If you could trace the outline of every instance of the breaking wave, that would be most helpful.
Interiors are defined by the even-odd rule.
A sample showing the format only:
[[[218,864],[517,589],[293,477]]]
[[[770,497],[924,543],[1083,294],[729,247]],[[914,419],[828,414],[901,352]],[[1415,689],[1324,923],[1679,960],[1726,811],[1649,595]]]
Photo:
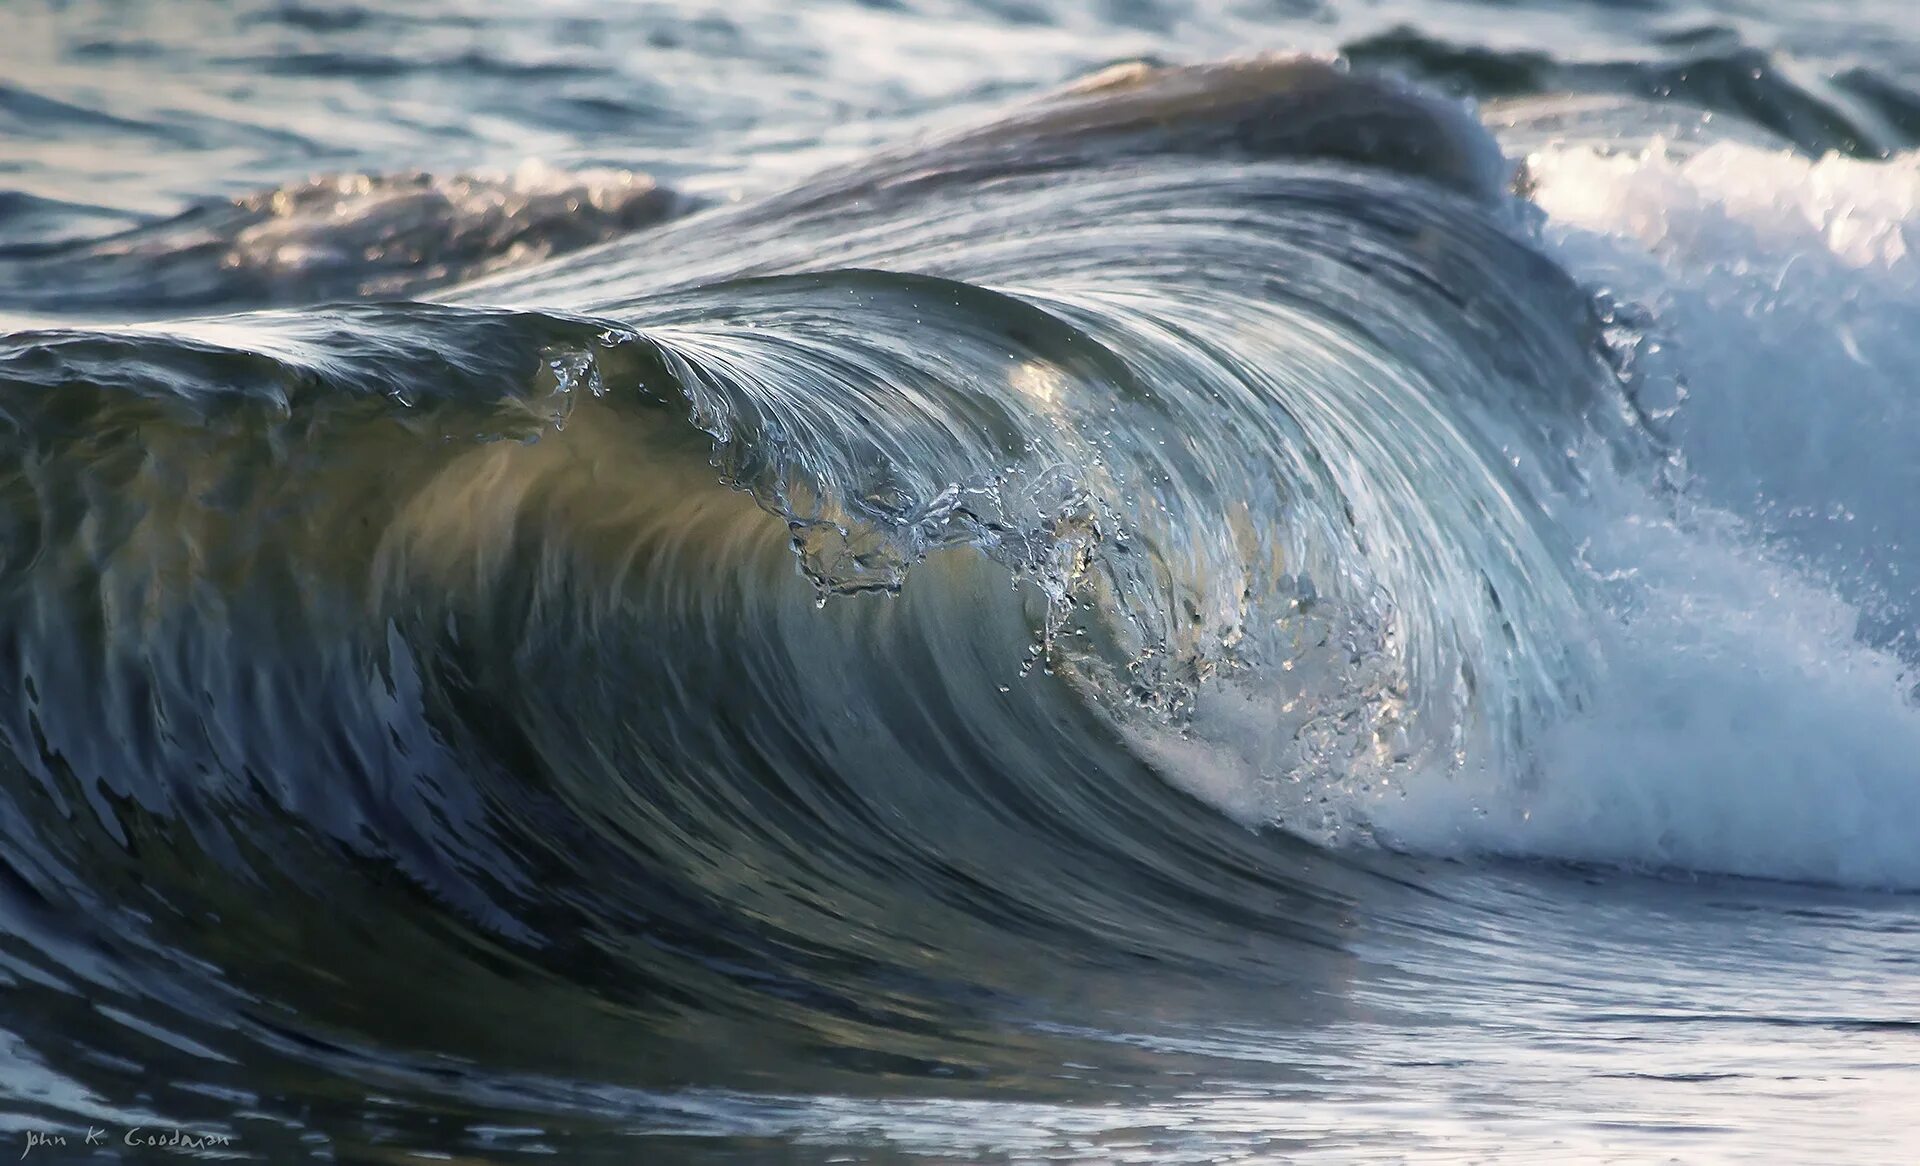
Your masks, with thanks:
[[[1035,991],[1037,958],[1259,980],[1337,952],[1346,887],[1398,871],[1393,852],[1500,855],[1882,886],[1918,886],[1910,580],[1902,546],[1914,407],[1898,379],[1910,344],[1912,167],[1805,161],[1766,145],[1537,149],[1520,175],[1464,107],[1400,84],[1293,59],[1178,70],[1120,69],[995,120],[845,166],[789,190],[693,213],[637,178],[594,189],[522,175],[514,197],[406,178],[269,199],[171,257],[148,305],[219,302],[341,274],[340,292],[382,295],[464,278],[436,303],[384,302],[18,331],[0,341],[0,563],[7,968],[54,1034],[20,1033],[55,1080],[79,1080],[131,1028],[158,1059],[303,1065],[485,1103],[508,1073],[526,1105],[562,1078],[641,1088],[748,1081],[778,1045],[826,1075],[984,1080],[1029,1062],[1022,1042],[1083,1040],[1039,1021],[987,1028]],[[76,311],[141,255],[97,241],[4,258],[8,289],[62,264]],[[50,1090],[48,1114],[225,1113],[231,1103],[185,1084],[142,1098]],[[454,1022],[482,1000],[496,1013],[594,1033],[554,1062]],[[363,260],[327,260],[289,217],[346,198]],[[417,248],[395,222],[474,197],[500,212]],[[583,235],[521,237],[550,212]],[[432,978],[354,978],[367,959]],[[1835,434],[1869,451],[1837,470]]]

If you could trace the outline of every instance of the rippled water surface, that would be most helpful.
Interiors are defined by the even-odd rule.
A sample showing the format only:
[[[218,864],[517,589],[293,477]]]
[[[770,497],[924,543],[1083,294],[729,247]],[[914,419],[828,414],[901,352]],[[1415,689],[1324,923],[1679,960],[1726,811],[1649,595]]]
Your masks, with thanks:
[[[772,4],[25,0],[0,14],[0,1147],[47,1162],[1910,1161],[1920,1152],[1920,493],[1919,22],[1905,5],[1087,0]]]

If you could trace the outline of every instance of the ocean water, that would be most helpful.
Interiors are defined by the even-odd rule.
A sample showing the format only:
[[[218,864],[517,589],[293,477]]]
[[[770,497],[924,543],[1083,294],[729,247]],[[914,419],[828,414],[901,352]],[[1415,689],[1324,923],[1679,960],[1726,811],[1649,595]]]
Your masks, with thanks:
[[[459,0],[18,0],[0,14],[0,1148],[44,1162],[1912,1162],[1920,1153],[1920,580],[1920,20],[1905,3],[826,0],[812,4]]]

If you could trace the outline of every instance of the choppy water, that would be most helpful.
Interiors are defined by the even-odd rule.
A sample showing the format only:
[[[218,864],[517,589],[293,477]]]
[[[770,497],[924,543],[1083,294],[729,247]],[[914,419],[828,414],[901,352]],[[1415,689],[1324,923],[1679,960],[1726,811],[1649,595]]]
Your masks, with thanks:
[[[1920,1146],[1920,735],[1916,492],[1920,27],[1904,7],[1226,3],[519,4],[29,3],[0,17],[0,1129],[35,1160],[466,1161],[1910,1161]]]

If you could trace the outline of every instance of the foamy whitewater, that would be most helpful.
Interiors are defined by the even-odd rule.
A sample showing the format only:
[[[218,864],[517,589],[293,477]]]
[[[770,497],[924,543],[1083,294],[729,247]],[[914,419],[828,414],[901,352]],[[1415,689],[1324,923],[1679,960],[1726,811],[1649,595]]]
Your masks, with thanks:
[[[1661,427],[1674,449],[1680,497],[1608,481],[1592,514],[1574,516],[1585,563],[1608,588],[1610,613],[1595,630],[1604,666],[1585,707],[1543,738],[1530,781],[1485,776],[1384,801],[1371,821],[1413,849],[1485,848],[1495,851],[1866,886],[1913,887],[1920,878],[1920,786],[1912,769],[1920,751],[1910,618],[1916,599],[1908,481],[1920,424],[1909,382],[1920,288],[1906,240],[1920,186],[1910,155],[1875,164],[1729,143],[1679,153],[1658,139],[1627,154],[1575,146],[1525,159],[1553,247],[1583,279],[1658,321],[1635,352],[1674,393]]]
[[[1876,164],[1737,143],[1687,148],[1658,137],[1629,149],[1574,144],[1525,155],[1523,163],[1549,248],[1632,325],[1616,335],[1671,464],[1622,476],[1603,464],[1582,504],[1559,515],[1604,603],[1563,629],[1589,649],[1575,704],[1497,766],[1463,753],[1444,777],[1387,764],[1330,785],[1301,762],[1290,696],[1232,683],[1202,711],[1186,740],[1148,743],[1187,787],[1243,820],[1288,822],[1334,844],[1364,839],[1430,855],[1489,853],[1871,887],[1912,888],[1920,878],[1920,785],[1912,769],[1920,747],[1909,614],[1920,597],[1906,540],[1912,495],[1900,489],[1920,428],[1907,382],[1917,286],[1905,234],[1920,186],[1909,155]]]
[[[1565,8],[1272,12],[1140,4],[632,8],[425,3],[405,12],[246,3],[213,13],[96,7],[0,19],[23,62],[0,102],[0,1145],[55,1163],[207,1152],[242,1161],[1911,1161],[1920,1057],[1919,509],[1920,270],[1907,242],[1920,202],[1902,13],[1872,8],[1755,48],[1762,27]],[[1807,63],[1853,42],[1876,45],[1873,68]]]

